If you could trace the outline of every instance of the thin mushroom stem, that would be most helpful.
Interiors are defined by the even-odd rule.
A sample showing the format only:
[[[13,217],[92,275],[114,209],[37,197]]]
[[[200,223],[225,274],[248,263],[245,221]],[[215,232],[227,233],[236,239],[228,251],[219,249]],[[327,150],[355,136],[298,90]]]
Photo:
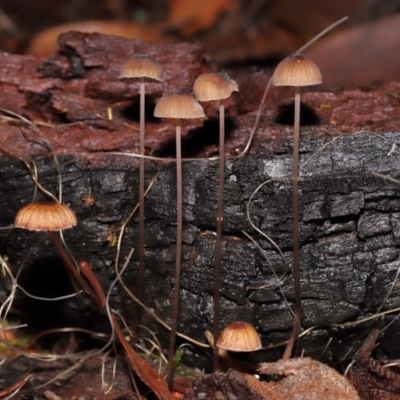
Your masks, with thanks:
[[[219,368],[219,350],[216,345],[217,339],[219,335],[220,299],[220,280],[221,258],[222,237],[223,221],[224,188],[224,177],[225,155],[225,111],[224,104],[220,104],[219,107],[219,187],[217,213],[217,231],[215,247],[215,259],[214,282],[214,310],[213,333],[214,338],[213,351],[213,362],[214,372]]]
[[[140,157],[139,160],[139,233],[138,254],[139,264],[137,280],[137,298],[142,302],[143,294],[144,259],[144,222],[145,216],[144,212],[145,202],[145,161],[144,157]],[[140,123],[139,152],[140,156],[144,156],[145,150],[145,83],[143,79],[140,82]],[[137,328],[140,323],[140,307],[136,306],[135,318],[132,330],[136,333]]]
[[[299,226],[298,190],[299,170],[299,147],[300,125],[300,85],[295,88],[294,138],[293,153],[292,180],[292,198],[293,220],[293,275],[294,283],[295,305],[295,315],[292,332],[282,358],[286,359],[290,358],[295,342],[300,330],[301,320],[301,298],[300,275],[300,249]]]
[[[182,167],[181,144],[181,119],[176,119],[176,165],[177,187],[177,221],[176,244],[176,262],[175,267],[174,290],[173,299],[172,318],[170,338],[168,354],[168,358],[167,381],[169,389],[171,390],[173,385],[174,363],[174,358],[179,309],[180,285],[182,242],[182,231],[183,209],[182,182]]]
[[[95,292],[80,274],[76,266],[72,261],[68,254],[57,238],[53,231],[47,231],[50,238],[62,257],[67,266],[70,270],[74,276],[79,282],[94,301],[99,305],[101,305],[98,297]]]

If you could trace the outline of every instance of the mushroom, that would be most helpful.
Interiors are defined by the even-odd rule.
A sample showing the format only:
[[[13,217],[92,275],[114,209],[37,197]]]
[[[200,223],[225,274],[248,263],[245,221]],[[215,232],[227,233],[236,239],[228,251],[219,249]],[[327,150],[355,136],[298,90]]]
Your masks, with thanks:
[[[18,212],[15,218],[14,227],[21,228],[33,231],[43,231],[47,232],[50,238],[61,255],[64,261],[72,273],[94,300],[99,303],[98,298],[93,290],[80,274],[74,263],[54,233],[54,231],[59,231],[73,227],[77,224],[77,219],[73,210],[69,207],[63,204],[50,202],[33,202],[21,208]]]
[[[221,255],[223,215],[224,179],[225,149],[225,108],[222,100],[227,98],[235,91],[239,90],[237,82],[229,77],[227,73],[219,73],[212,72],[202,74],[194,81],[193,92],[196,98],[201,102],[210,101],[217,101],[219,108],[219,189],[217,211],[217,233],[215,247],[214,296],[214,310],[213,333],[214,337],[218,337],[219,333],[220,297],[220,275]],[[214,344],[214,370],[218,370],[218,350]]]
[[[180,276],[181,264],[182,242],[182,224],[183,210],[182,187],[182,167],[181,144],[181,123],[182,119],[193,119],[205,117],[204,110],[195,98],[190,90],[183,89],[170,92],[163,95],[157,103],[154,112],[154,117],[163,118],[174,119],[176,127],[176,165],[177,187],[177,223],[176,246],[176,257],[173,302],[172,316],[171,333],[168,355],[168,363],[167,382],[171,390],[174,368],[174,362],[173,362],[178,320],[180,289]]]
[[[145,170],[144,162],[145,144],[145,84],[149,82],[163,82],[162,69],[159,63],[151,57],[146,55],[136,55],[125,63],[121,69],[120,79],[139,82],[140,88],[140,132],[139,155],[141,156],[139,159],[139,241],[138,250],[139,266],[137,282],[137,298],[142,301],[144,265],[144,224],[145,178],[144,174]],[[139,316],[137,321],[139,324]]]
[[[272,81],[275,86],[295,86],[294,132],[293,159],[292,176],[292,197],[293,219],[293,274],[295,286],[295,317],[292,334],[284,353],[283,358],[289,358],[295,341],[300,329],[301,319],[301,299],[300,276],[300,250],[299,227],[298,192],[299,168],[299,142],[300,120],[300,90],[301,86],[305,86],[318,84],[322,82],[321,74],[319,69],[315,63],[301,54],[293,54],[279,63],[273,74]]]
[[[218,348],[229,351],[238,352],[249,352],[256,351],[262,348],[262,344],[260,338],[257,332],[254,327],[250,324],[246,322],[242,321],[235,321],[226,326],[219,336],[216,345]]]

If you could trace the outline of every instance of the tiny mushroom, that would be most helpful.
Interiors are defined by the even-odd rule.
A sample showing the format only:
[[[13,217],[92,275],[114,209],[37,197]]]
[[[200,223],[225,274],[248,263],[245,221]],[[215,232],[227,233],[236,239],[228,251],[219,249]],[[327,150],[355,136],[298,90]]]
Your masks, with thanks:
[[[217,101],[219,104],[219,191],[217,211],[217,232],[215,246],[214,292],[214,312],[213,333],[214,337],[218,337],[219,331],[220,297],[220,275],[221,253],[222,239],[223,217],[224,178],[225,150],[225,109],[223,100],[229,97],[233,91],[238,91],[239,89],[237,82],[230,78],[228,74],[224,73],[209,72],[201,74],[195,81],[193,87],[193,92],[198,101]],[[218,350],[214,344],[214,370],[218,370]]]
[[[172,383],[174,368],[174,362],[175,346],[178,318],[180,290],[180,278],[182,251],[182,227],[183,209],[182,186],[182,167],[181,144],[181,119],[193,119],[205,117],[204,110],[195,98],[190,90],[183,89],[170,92],[163,95],[157,103],[154,112],[154,116],[160,118],[174,119],[176,127],[176,163],[177,185],[177,224],[176,247],[176,257],[174,287],[174,293],[172,315],[171,334],[168,355],[168,362],[167,381],[170,388],[172,388]]]
[[[162,82],[163,80],[162,76],[163,74],[161,65],[153,58],[147,55],[136,55],[130,59],[122,66],[120,74],[120,79],[135,79],[140,82]]]
[[[221,349],[234,352],[252,352],[261,349],[262,345],[260,338],[257,332],[254,327],[250,324],[246,322],[242,321],[235,321],[226,326],[219,336],[219,337],[216,343],[216,346]]]
[[[71,228],[77,224],[77,219],[73,210],[69,207],[63,204],[52,202],[32,202],[19,210],[15,218],[14,227],[21,228],[33,231],[43,231],[47,232],[50,238],[61,255],[64,261],[72,273],[94,300],[99,303],[98,297],[79,272],[76,266],[60,242],[55,235],[53,231],[60,231],[66,229]]]
[[[15,218],[15,222],[14,223],[15,227],[36,231],[57,231],[70,228],[77,224],[77,219],[73,210],[64,204],[56,203],[34,202],[25,206],[19,210]]]
[[[272,81],[275,86],[291,86],[295,87],[294,137],[292,177],[292,198],[293,220],[293,270],[295,298],[295,317],[292,334],[284,353],[283,358],[289,358],[295,341],[299,332],[301,323],[301,301],[300,278],[300,249],[299,226],[298,191],[299,169],[299,145],[300,123],[300,90],[301,86],[305,86],[318,84],[322,82],[321,74],[317,65],[312,61],[306,57],[300,54],[293,54],[279,63],[273,74]]]
[[[153,58],[147,55],[136,55],[125,62],[121,69],[119,78],[128,81],[140,82],[140,128],[139,151],[140,158],[139,159],[139,236],[138,250],[139,266],[137,282],[137,297],[141,302],[142,298],[144,265],[144,221],[145,217],[144,213],[145,191],[145,167],[144,163],[145,145],[145,84],[151,82],[163,82],[163,73],[161,65]],[[139,307],[136,313],[137,317],[137,324],[139,323],[140,313],[139,315]]]

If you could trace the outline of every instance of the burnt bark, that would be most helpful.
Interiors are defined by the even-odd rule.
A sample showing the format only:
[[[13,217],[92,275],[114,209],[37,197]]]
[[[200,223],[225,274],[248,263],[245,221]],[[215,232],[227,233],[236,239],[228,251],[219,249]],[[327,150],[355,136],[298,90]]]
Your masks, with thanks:
[[[57,173],[49,148],[59,157],[64,202],[71,205],[78,217],[78,226],[63,233],[69,248],[76,259],[89,261],[105,290],[114,277],[115,238],[138,200],[138,164],[133,155],[138,149],[138,84],[119,81],[119,67],[133,53],[146,53],[157,58],[165,70],[165,83],[148,85],[146,135],[148,154],[165,158],[146,162],[146,179],[148,183],[159,173],[146,199],[145,303],[169,324],[175,259],[175,166],[172,159],[174,127],[151,117],[152,108],[164,90],[191,86],[196,76],[210,68],[201,45],[150,45],[126,39],[68,32],[60,37],[60,51],[50,59],[0,54],[1,99],[3,106],[36,123],[36,130],[25,123],[3,118],[0,162],[1,226],[11,225],[18,208],[32,200],[35,184],[21,159],[36,161],[40,183],[55,194],[58,189]],[[372,88],[342,92],[308,92],[304,94],[300,149],[301,163],[308,161],[300,170],[301,281],[303,304],[303,327],[320,326],[300,340],[297,351],[332,362],[339,360],[355,345],[370,322],[345,328],[331,325],[353,321],[372,315],[383,305],[382,311],[400,306],[400,293],[396,284],[386,300],[399,266],[400,220],[399,184],[375,174],[399,178],[400,152],[391,146],[398,139],[399,83]],[[224,231],[222,263],[222,303],[221,328],[233,320],[241,319],[253,323],[261,335],[264,346],[286,340],[291,329],[292,317],[283,299],[283,294],[292,305],[294,294],[290,268],[292,256],[291,209],[291,168],[292,102],[290,89],[272,91],[250,150],[242,157],[235,157],[244,147],[252,129],[263,88],[270,77],[266,74],[235,71],[230,75],[239,81],[240,93],[228,101]],[[186,125],[183,152],[187,159],[184,163],[184,236],[179,331],[204,342],[203,331],[212,327],[212,301],[218,170],[217,160],[209,158],[218,154],[218,126],[213,105],[205,105],[210,119]],[[48,267],[64,271],[61,261],[46,239],[37,244],[40,234],[14,229],[8,233],[2,232],[2,254],[7,255],[15,273],[24,264],[21,279],[31,291],[49,296],[61,295],[71,289],[64,278],[58,287],[58,273],[51,280]],[[41,324],[57,315],[56,325],[89,325],[99,330],[107,330],[106,319],[94,313],[89,301],[75,298],[50,311],[38,305]],[[112,304],[130,321],[134,303],[120,286],[111,294]],[[127,226],[122,242],[121,262],[138,241],[137,222],[135,217]],[[393,323],[381,347],[392,357],[398,357],[398,323]],[[136,253],[123,277],[125,284],[134,292],[138,258]],[[150,316],[144,314],[143,323],[152,329],[165,345],[168,335]],[[247,205],[253,223],[278,244],[286,259],[285,263],[274,246],[257,232],[247,219]],[[199,366],[210,365],[200,350],[193,348],[187,355],[197,357]],[[32,302],[19,293],[15,302],[16,307],[27,307]],[[263,253],[250,242],[243,231],[252,236],[261,246]],[[276,360],[277,350],[269,350],[262,357]],[[249,202],[251,195],[261,183],[270,179]],[[2,298],[10,287],[4,278]],[[112,108],[112,119],[108,119],[107,108]],[[131,155],[117,155],[112,152],[125,152]],[[277,283],[272,268],[281,280]],[[47,198],[39,192],[38,199]]]

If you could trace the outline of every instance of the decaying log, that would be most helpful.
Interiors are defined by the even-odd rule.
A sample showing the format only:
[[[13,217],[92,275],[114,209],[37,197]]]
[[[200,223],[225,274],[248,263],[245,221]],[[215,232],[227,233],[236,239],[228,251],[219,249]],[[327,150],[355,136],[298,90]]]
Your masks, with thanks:
[[[32,200],[35,185],[22,159],[36,161],[40,184],[56,194],[58,189],[57,173],[49,148],[59,157],[64,202],[71,205],[80,220],[78,226],[65,232],[65,239],[75,259],[89,261],[105,290],[115,275],[116,239],[124,222],[138,201],[138,182],[137,159],[131,156],[138,150],[138,84],[119,81],[119,68],[131,54],[146,53],[158,59],[165,71],[165,83],[148,84],[146,145],[149,156],[172,157],[174,127],[151,117],[154,104],[164,91],[191,86],[196,76],[213,67],[207,62],[202,45],[149,45],[133,40],[72,32],[60,36],[60,51],[50,59],[0,54],[0,96],[2,106],[34,122],[36,129],[4,112],[0,142],[0,185],[1,226],[11,225],[18,208]],[[303,327],[320,326],[300,340],[299,350],[317,358],[331,339],[322,359],[332,362],[344,357],[366,329],[366,324],[344,329],[332,325],[356,320],[400,305],[399,285],[391,286],[399,267],[400,221],[399,183],[381,176],[400,179],[400,153],[392,144],[399,139],[400,83],[394,83],[373,88],[340,92],[305,92],[304,97],[300,150],[302,162],[300,187],[302,292],[304,313]],[[258,72],[235,71],[231,75],[239,82],[240,92],[228,101],[226,181],[224,226],[221,327],[240,318],[255,324],[265,346],[287,339],[293,320],[282,298],[293,300],[293,284],[290,272],[291,254],[291,187],[290,182],[293,108],[290,89],[272,89],[250,150],[241,157],[236,157],[246,145],[256,117],[256,111],[269,75]],[[197,158],[184,161],[184,237],[179,331],[205,342],[202,333],[212,325],[213,268],[217,193],[217,161],[208,158],[218,154],[218,127],[212,105],[205,105],[210,119],[186,125],[184,141],[184,156]],[[145,303],[169,324],[175,249],[175,168],[173,160],[147,161],[146,180],[155,180],[146,200]],[[34,294],[51,297],[64,294],[71,289],[64,277],[62,264],[46,239],[39,243],[40,234],[14,229],[8,233],[2,232],[2,254],[7,255],[15,273],[22,265],[21,283]],[[69,300],[61,305],[28,301],[19,293],[14,304],[29,315],[34,307],[37,314],[28,322],[56,326],[89,325],[100,330],[107,329],[107,320],[93,314],[90,305],[79,305],[82,299]],[[133,301],[120,286],[112,295],[112,305],[130,320]],[[136,219],[127,224],[122,243],[122,260],[138,242]],[[394,323],[381,346],[393,357],[398,357],[397,339],[400,325]],[[135,258],[122,279],[131,290],[135,289],[137,262]],[[167,332],[145,313],[143,320],[166,344]],[[250,197],[249,214],[253,223],[279,246],[289,264],[284,262],[275,247],[258,233],[247,217],[247,205]],[[200,349],[193,348],[200,366],[208,364]],[[242,232],[252,236],[262,248],[263,255]],[[4,298],[9,287],[6,281],[0,293]],[[273,360],[278,354],[267,352],[264,358]],[[268,180],[266,184],[252,197],[258,186]],[[113,152],[125,152],[131,155],[117,155]],[[275,280],[273,269],[282,280]]]

